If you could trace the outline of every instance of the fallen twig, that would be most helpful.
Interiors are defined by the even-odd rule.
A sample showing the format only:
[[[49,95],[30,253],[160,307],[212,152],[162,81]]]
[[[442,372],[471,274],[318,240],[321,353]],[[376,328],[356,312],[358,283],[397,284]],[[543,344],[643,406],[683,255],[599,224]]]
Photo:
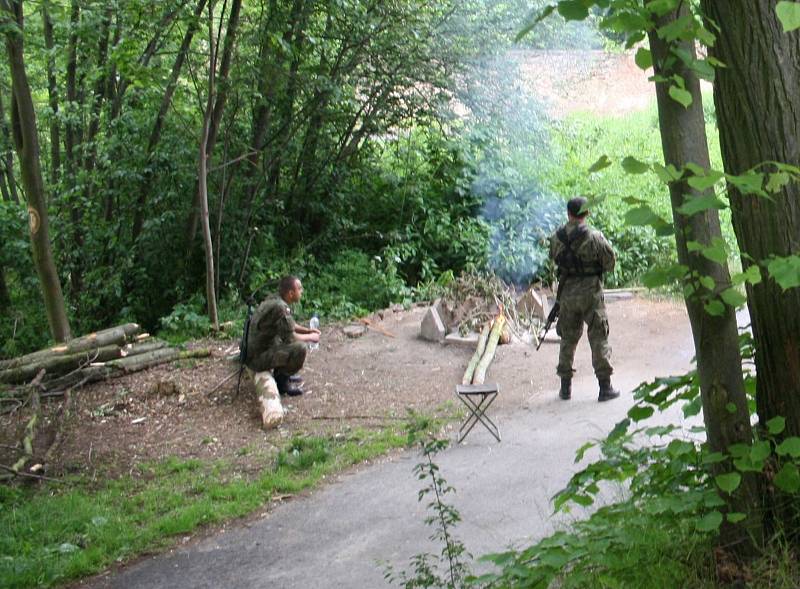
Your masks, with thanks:
[[[31,478],[63,484],[64,482],[62,480],[23,471],[16,471],[11,467],[1,464],[0,465],[0,469],[8,472],[11,476],[0,477],[0,480],[13,478],[16,476],[26,477]]]
[[[218,390],[227,382],[233,378],[233,377],[238,375],[241,369],[238,369],[233,372],[227,376],[221,381],[212,389],[206,393],[207,396],[212,394]]]
[[[395,338],[395,335],[384,328],[379,326],[374,325],[370,319],[366,318],[361,318],[360,322],[369,328],[374,330],[388,337]]]

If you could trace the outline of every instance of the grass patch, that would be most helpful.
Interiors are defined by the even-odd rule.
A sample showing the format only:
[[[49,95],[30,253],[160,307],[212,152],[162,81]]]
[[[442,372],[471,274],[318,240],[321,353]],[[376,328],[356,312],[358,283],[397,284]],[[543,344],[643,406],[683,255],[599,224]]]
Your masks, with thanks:
[[[159,463],[143,465],[141,478],[126,477],[109,483],[99,490],[91,490],[88,481],[81,479],[70,481],[69,485],[45,486],[34,491],[0,486],[0,577],[3,587],[14,588],[49,586],[98,572],[116,561],[120,562],[140,554],[170,546],[177,536],[191,532],[198,527],[249,514],[277,494],[298,493],[318,483],[323,477],[396,448],[405,447],[410,440],[399,427],[375,431],[355,430],[345,438],[299,437],[292,440],[275,456],[266,456],[264,473],[249,478],[239,474],[231,464],[223,461],[207,464],[197,460],[168,459]]]

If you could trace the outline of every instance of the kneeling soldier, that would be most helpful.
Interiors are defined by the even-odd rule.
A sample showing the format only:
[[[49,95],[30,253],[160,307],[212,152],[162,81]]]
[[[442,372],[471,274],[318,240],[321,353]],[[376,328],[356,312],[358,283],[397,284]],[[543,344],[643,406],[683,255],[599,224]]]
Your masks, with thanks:
[[[285,276],[279,283],[278,296],[270,297],[262,302],[251,317],[247,343],[248,349],[246,366],[255,372],[272,371],[280,394],[292,396],[303,394],[302,388],[290,382],[290,377],[299,371],[303,366],[307,352],[306,344],[319,342],[321,332],[317,329],[310,329],[296,324],[292,317],[289,305],[300,301],[303,291],[302,282],[295,276]]]

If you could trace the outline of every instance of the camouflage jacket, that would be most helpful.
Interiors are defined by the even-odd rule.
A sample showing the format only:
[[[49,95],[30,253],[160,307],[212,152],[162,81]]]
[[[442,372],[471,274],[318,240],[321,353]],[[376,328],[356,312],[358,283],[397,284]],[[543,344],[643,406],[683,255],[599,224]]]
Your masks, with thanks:
[[[577,221],[571,221],[563,226],[571,243],[571,248],[586,274],[596,273],[598,277],[592,276],[581,276],[579,280],[588,280],[592,279],[598,281],[600,273],[606,274],[613,271],[616,259],[613,248],[600,231],[591,228],[579,229],[580,225]],[[558,264],[559,259],[563,259],[566,246],[556,233],[550,238],[550,257]],[[559,267],[559,276],[562,280],[566,277],[577,274],[579,270],[569,267]],[[575,235],[575,231],[585,231],[584,235]]]
[[[248,338],[248,357],[254,357],[272,347],[293,342],[295,338],[294,333],[295,323],[291,314],[291,310],[284,300],[276,296],[265,300],[261,303],[251,317]]]

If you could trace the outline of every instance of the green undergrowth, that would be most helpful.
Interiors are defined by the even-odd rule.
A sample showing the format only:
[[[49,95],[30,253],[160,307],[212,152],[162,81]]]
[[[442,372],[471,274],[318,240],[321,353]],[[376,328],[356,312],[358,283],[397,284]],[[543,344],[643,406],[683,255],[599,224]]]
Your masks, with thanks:
[[[66,481],[62,484],[47,484],[35,489],[0,486],[0,586],[11,588],[50,586],[98,572],[116,562],[123,562],[144,553],[160,550],[175,543],[179,536],[191,533],[199,528],[249,514],[277,495],[294,494],[319,484],[323,478],[353,465],[409,444],[409,438],[399,422],[396,426],[374,430],[355,430],[343,435],[328,437],[297,437],[289,441],[275,454],[263,456],[263,470],[255,476],[244,475],[230,461],[209,462],[173,458],[157,463],[140,465],[138,476],[109,481],[100,488],[93,488],[89,480],[81,478]],[[411,421],[441,425],[444,419],[412,415]],[[238,454],[251,453],[248,448]]]

